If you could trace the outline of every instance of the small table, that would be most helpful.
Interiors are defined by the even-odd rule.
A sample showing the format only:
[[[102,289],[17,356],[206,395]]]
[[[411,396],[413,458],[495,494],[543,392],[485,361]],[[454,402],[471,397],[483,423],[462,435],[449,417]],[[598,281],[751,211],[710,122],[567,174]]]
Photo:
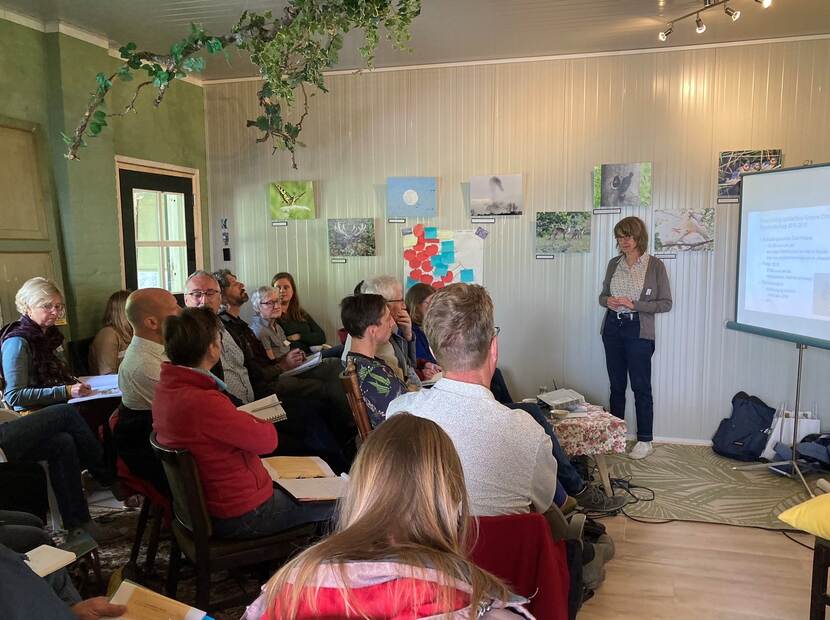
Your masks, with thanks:
[[[583,406],[587,408],[587,415],[583,417],[567,418],[558,420],[548,413],[549,418],[562,448],[569,456],[592,456],[596,461],[603,487],[608,497],[613,495],[610,483],[609,473],[605,455],[624,453],[626,448],[626,422],[605,411],[601,406],[584,403]]]

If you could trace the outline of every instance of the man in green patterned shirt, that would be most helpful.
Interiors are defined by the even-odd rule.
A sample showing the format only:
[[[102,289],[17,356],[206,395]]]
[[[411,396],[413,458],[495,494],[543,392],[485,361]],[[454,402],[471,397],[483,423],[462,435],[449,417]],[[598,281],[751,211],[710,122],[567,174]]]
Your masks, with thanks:
[[[384,361],[376,356],[377,348],[388,342],[395,323],[385,300],[381,295],[369,294],[360,294],[344,298],[341,302],[341,319],[344,327],[353,340],[346,361],[354,364],[362,397],[367,408],[372,429],[384,421],[389,403],[396,398],[407,391],[407,387]]]

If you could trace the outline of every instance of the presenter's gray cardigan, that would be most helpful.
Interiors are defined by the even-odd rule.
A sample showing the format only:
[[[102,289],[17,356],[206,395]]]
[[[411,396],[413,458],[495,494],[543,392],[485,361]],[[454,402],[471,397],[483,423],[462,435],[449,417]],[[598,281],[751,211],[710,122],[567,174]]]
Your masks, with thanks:
[[[640,339],[655,340],[654,313],[667,312],[672,308],[672,300],[669,280],[664,263],[659,259],[649,255],[645,276],[644,283],[639,300],[634,300],[634,310],[639,313],[640,329]],[[610,287],[612,278],[620,260],[624,260],[626,255],[622,255],[612,258],[608,265],[599,300],[600,305],[607,308],[607,299],[611,296]],[[605,316],[603,322],[603,329],[605,322]]]

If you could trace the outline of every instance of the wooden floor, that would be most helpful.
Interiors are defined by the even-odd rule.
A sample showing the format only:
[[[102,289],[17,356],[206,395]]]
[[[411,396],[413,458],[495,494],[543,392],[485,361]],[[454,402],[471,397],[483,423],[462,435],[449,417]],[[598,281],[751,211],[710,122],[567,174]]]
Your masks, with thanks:
[[[579,620],[615,619],[720,620],[804,620],[808,618],[812,552],[788,539],[780,532],[720,525],[685,522],[662,524],[642,524],[621,516],[603,520],[616,545],[616,555],[606,566],[606,579],[593,598],[584,605],[578,616]],[[798,534],[797,539],[812,546],[812,537]]]

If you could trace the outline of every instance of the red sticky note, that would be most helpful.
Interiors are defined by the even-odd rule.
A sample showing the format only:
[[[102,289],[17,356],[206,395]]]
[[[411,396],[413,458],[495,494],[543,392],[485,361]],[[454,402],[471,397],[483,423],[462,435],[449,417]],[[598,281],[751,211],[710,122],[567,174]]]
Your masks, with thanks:
[[[417,224],[413,229],[413,234],[422,239],[424,235],[424,228],[423,224]]]
[[[444,282],[440,280],[439,280],[432,282],[432,286],[437,289],[442,288],[445,286]]]
[[[432,276],[428,274],[423,274],[420,279],[422,283],[428,284],[432,284],[433,280]]]
[[[421,268],[424,272],[429,272],[433,270],[433,266],[431,262],[432,261],[427,260],[422,263]]]

